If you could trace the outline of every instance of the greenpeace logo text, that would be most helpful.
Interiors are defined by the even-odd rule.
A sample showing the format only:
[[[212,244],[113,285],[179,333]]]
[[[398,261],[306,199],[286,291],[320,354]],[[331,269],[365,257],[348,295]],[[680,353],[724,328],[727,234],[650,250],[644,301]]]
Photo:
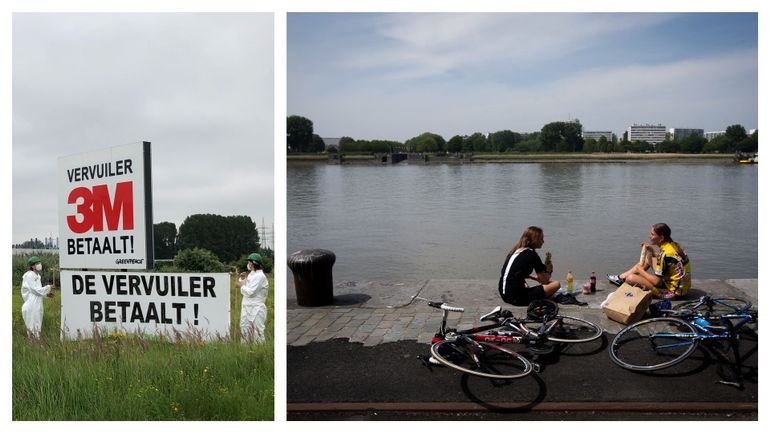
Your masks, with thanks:
[[[127,259],[123,258],[125,259],[117,259],[116,258],[115,263],[119,265],[122,264],[130,264],[139,265],[143,264],[144,260],[145,259]]]

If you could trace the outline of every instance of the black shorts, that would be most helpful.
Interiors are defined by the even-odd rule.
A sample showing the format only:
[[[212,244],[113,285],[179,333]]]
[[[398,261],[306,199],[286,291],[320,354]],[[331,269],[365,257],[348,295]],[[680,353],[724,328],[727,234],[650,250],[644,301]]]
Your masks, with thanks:
[[[502,297],[504,301],[510,304],[518,306],[528,306],[532,301],[546,298],[546,294],[542,285],[539,285],[531,287],[526,287],[515,290],[513,295],[506,295]]]

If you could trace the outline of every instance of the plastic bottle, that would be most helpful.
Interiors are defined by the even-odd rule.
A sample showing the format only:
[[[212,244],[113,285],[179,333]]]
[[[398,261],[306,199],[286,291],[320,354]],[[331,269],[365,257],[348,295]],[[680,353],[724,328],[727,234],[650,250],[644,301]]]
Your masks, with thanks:
[[[595,293],[596,291],[596,276],[595,271],[592,271],[592,273],[590,279],[590,291],[591,293]]]
[[[567,292],[572,294],[573,290],[573,285],[574,279],[573,275],[569,269],[566,277],[567,285]]]

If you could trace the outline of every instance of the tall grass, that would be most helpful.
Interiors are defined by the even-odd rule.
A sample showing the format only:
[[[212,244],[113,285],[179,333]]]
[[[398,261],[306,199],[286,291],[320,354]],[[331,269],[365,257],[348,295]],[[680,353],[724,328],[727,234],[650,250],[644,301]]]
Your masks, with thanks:
[[[240,293],[234,286],[233,276],[231,299],[231,339],[210,342],[190,340],[170,343],[157,338],[114,333],[80,341],[59,341],[60,299],[58,290],[54,299],[45,298],[43,326],[40,339],[29,339],[20,312],[22,303],[19,279],[14,282],[12,309],[13,327],[13,376],[12,417],[16,420],[274,420],[274,301],[273,278],[269,277],[268,315],[265,344],[242,344],[237,336],[240,311]]]

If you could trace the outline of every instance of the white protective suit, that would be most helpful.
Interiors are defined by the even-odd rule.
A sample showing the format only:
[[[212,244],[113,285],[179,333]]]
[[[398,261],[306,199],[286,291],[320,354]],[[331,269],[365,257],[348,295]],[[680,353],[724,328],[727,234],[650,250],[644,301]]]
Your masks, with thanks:
[[[39,334],[42,326],[43,314],[44,310],[43,305],[44,298],[50,293],[51,289],[50,285],[42,286],[40,275],[35,272],[30,270],[23,275],[21,289],[21,294],[24,301],[21,310],[23,319],[28,330],[35,335]]]
[[[240,289],[243,296],[242,300],[240,324],[241,332],[244,339],[249,340],[255,340],[259,342],[264,342],[264,332],[267,315],[267,308],[265,302],[268,295],[268,282],[267,278],[262,270],[250,271],[246,279],[239,279],[242,285]]]

